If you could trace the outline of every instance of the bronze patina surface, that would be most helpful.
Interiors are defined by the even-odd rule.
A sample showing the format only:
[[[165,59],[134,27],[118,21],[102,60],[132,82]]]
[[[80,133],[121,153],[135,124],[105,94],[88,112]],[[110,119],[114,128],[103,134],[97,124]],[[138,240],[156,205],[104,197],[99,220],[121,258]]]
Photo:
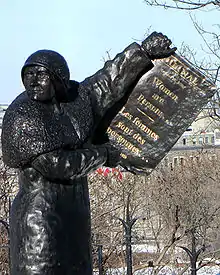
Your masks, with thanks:
[[[115,146],[122,150],[122,166],[133,167],[133,171],[150,173],[172,147],[188,127],[195,119],[201,109],[210,99],[214,94],[216,90],[215,85],[189,63],[178,55],[175,54],[170,57],[154,61],[154,68],[142,76],[132,93],[127,103],[113,121],[108,129],[109,138]]]

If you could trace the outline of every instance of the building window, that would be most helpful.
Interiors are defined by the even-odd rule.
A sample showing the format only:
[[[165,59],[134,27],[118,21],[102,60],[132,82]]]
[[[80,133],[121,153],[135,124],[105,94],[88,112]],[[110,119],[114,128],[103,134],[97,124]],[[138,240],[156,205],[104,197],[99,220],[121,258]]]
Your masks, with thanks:
[[[168,167],[168,158],[165,158],[164,161],[164,166],[167,167]]]
[[[183,145],[186,145],[187,140],[185,139],[187,138],[183,138],[182,142],[183,140]]]
[[[193,138],[192,142],[194,146],[195,144],[196,146],[196,138]]]
[[[215,138],[214,140],[214,136],[212,136],[211,139],[211,143],[214,144]]]
[[[199,137],[199,143],[200,145],[203,144],[203,137]]]
[[[177,166],[178,162],[178,158],[176,157],[174,157],[173,161],[174,167]]]
[[[216,139],[220,139],[220,132],[219,131],[217,132],[218,131],[215,132],[216,138]]]
[[[208,144],[209,142],[209,137],[205,137],[205,143]]]
[[[185,158],[184,157],[180,157],[180,165],[184,165],[185,163]]]
[[[170,162],[170,169],[173,170],[173,164],[174,163]]]

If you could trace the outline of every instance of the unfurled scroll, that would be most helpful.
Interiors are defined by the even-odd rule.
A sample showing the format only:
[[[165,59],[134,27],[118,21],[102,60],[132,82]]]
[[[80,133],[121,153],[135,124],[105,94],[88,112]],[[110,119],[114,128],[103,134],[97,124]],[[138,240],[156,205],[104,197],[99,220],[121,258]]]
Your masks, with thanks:
[[[210,81],[198,70],[185,60],[176,54],[166,58],[154,62],[154,68],[143,76],[140,80],[130,96],[128,101],[113,121],[108,129],[109,140],[117,147],[121,149],[122,165],[123,167],[131,166],[136,168],[141,172],[150,173],[168,152],[173,146],[183,133],[194,120],[202,108],[210,99],[214,95],[216,88],[214,84]]]

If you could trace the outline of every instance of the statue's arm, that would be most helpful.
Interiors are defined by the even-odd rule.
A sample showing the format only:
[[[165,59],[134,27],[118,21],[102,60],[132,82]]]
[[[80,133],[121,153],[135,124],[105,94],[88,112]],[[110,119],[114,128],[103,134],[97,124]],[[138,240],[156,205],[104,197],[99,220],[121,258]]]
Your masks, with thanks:
[[[97,113],[98,117],[102,117],[109,108],[110,108],[123,97],[127,94],[130,94],[133,89],[142,75],[153,67],[153,64],[141,46],[136,43],[134,43],[129,46],[122,52],[116,55],[116,57],[112,60],[107,61],[102,69],[92,76],[88,78],[82,83],[88,90],[92,100],[95,112]]]
[[[37,157],[32,163],[32,167],[39,172],[46,178],[50,180],[68,180],[77,178],[85,176],[94,171],[101,166],[105,165],[110,167],[117,166],[119,159],[119,151],[111,146],[106,146],[92,146],[91,148],[87,148],[75,150],[58,150],[43,154]]]
[[[108,109],[126,95],[129,95],[141,77],[148,71],[153,68],[153,64],[151,60],[167,57],[175,52],[176,48],[170,48],[171,42],[166,36],[161,33],[154,32],[144,40],[141,45],[134,43],[127,47],[124,51],[120,53],[112,60],[106,62],[103,68],[91,77],[86,79],[83,84],[88,88],[96,111],[98,116],[102,117]]]

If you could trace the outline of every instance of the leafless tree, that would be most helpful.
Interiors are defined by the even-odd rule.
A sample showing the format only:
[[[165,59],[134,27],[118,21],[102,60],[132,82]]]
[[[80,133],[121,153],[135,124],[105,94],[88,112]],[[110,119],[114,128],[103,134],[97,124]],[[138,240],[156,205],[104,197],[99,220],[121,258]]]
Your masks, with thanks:
[[[0,273],[3,274],[9,274],[9,248],[10,250],[9,242],[10,244],[9,235],[9,216],[11,198],[12,200],[17,189],[17,178],[15,172],[11,170],[4,166],[2,161],[0,158]]]
[[[170,169],[170,167],[159,168],[152,174],[149,185],[149,189],[151,201],[152,211],[157,214],[161,222],[160,229],[155,236],[160,254],[153,264],[154,267],[153,274],[158,274],[159,269],[167,264],[165,255],[169,255],[168,260],[170,260],[171,254],[167,254],[178,247],[186,251],[190,259],[191,275],[195,274],[198,270],[206,265],[205,258],[211,255],[216,259],[217,255],[215,252],[219,249],[218,237],[217,227],[219,227],[220,201],[220,188],[219,183],[220,171],[218,165],[218,160],[213,160],[205,151],[193,157],[189,157],[186,162],[182,165],[177,166]],[[182,274],[186,270],[181,269],[178,274]],[[217,249],[212,245],[217,242]],[[144,265],[136,269],[147,267]]]
[[[153,6],[157,6],[165,8],[176,9],[193,11],[206,8],[209,7],[213,7],[217,9],[219,9],[220,7],[220,2],[217,0],[212,1],[200,0],[190,1],[192,0],[145,0],[146,3]]]
[[[122,178],[118,177],[122,174],[117,169],[113,169],[113,172],[108,173],[108,175],[100,174],[96,173],[91,176],[90,181],[91,213],[92,211],[92,227],[93,233],[96,237],[96,242],[103,245],[103,264],[105,269],[112,267],[126,266],[130,268],[127,269],[128,274],[131,274],[132,262],[131,250],[132,232],[133,227],[138,218],[143,216],[145,211],[146,201],[142,199],[144,177],[136,177],[129,173],[125,173]]]
[[[211,30],[204,27],[202,23],[200,23],[196,16],[198,11],[205,11],[203,15],[209,14],[215,11],[220,11],[220,1],[218,0],[211,1],[201,0],[187,1],[189,0],[145,0],[145,3],[148,5],[166,9],[174,9],[181,10],[187,12],[190,17],[192,21],[192,28],[194,27],[200,36],[201,38],[202,44],[200,49],[193,49],[188,45],[183,42],[182,46],[178,49],[180,54],[185,57],[190,61],[201,71],[206,75],[218,86],[219,86],[220,77],[219,73],[220,69],[220,26],[217,22],[212,28]],[[207,106],[205,106],[206,112],[211,118],[219,120],[220,119],[219,106],[220,99],[219,90]]]

